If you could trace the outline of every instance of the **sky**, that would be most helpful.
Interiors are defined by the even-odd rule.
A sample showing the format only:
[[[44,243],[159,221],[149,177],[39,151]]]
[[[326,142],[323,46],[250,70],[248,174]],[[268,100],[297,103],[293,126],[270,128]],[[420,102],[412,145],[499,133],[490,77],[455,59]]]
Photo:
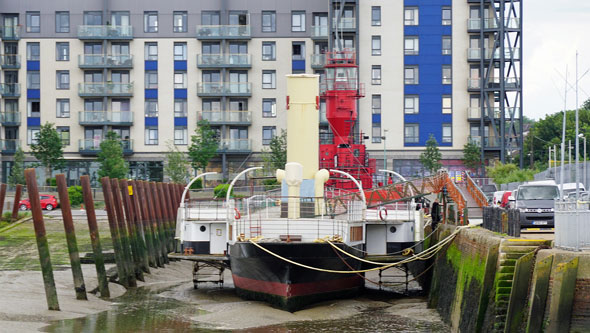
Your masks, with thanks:
[[[523,111],[525,116],[536,119],[544,118],[546,114],[551,114],[564,109],[565,80],[566,66],[568,67],[568,82],[573,86],[568,90],[567,99],[567,109],[574,110],[576,106],[575,95],[575,81],[576,49],[578,53],[579,92],[578,96],[579,106],[590,97],[590,22],[590,0],[534,0],[524,2],[523,27]]]

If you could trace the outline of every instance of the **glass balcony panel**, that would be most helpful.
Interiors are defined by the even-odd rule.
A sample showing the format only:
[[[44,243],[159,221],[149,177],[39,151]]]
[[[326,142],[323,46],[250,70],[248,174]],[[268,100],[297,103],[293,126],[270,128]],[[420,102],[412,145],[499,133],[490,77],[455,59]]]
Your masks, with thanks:
[[[481,19],[477,18],[471,18],[469,19],[468,20],[468,30],[477,30],[481,29]]]
[[[0,116],[1,123],[6,126],[16,126],[20,125],[21,121],[21,113],[19,112],[2,112]]]
[[[21,67],[20,56],[21,55],[16,55],[10,54],[12,55],[1,55],[0,58],[0,66],[5,69],[18,69]]]
[[[469,78],[468,81],[467,86],[468,84],[468,89],[480,89],[481,87],[481,83],[480,85],[481,80],[478,78]]]
[[[108,82],[106,83],[79,83],[79,95],[82,96],[133,96],[133,83],[112,83]]]
[[[79,147],[79,151],[83,154],[93,155],[97,154],[100,150],[100,145],[104,139],[101,138],[94,139],[81,139],[78,141]],[[129,154],[133,152],[133,140],[119,140],[122,146],[124,154]]]
[[[21,31],[21,26],[13,25],[7,25],[2,28],[2,39],[5,40],[18,40],[20,39]]]
[[[133,31],[132,26],[91,25],[83,25],[78,27],[78,38],[83,39],[133,39]]]
[[[312,54],[311,59],[311,66],[314,68],[323,68],[326,64],[326,55],[324,54]]]
[[[233,96],[231,95],[240,96],[247,96],[251,95],[251,82],[201,82],[197,84],[197,94],[200,95],[223,96]]]
[[[469,107],[468,110],[468,118],[471,119],[480,119],[481,117],[481,108],[479,107]]]
[[[1,84],[0,85],[0,94],[4,97],[19,97],[21,93],[20,90],[20,84],[18,83],[3,83]]]
[[[333,28],[336,29],[344,29],[348,30],[355,29],[356,27],[356,18],[350,17],[341,17],[339,22],[335,17],[333,20]]]
[[[212,39],[235,38],[251,38],[251,32],[250,25],[198,25],[197,28],[197,38],[204,39]]]
[[[20,146],[20,140],[16,139],[2,139],[4,140],[0,140],[0,145],[2,153],[6,154],[15,153],[16,151]]]
[[[251,55],[247,54],[197,54],[197,66],[200,67],[251,67]]]
[[[199,120],[207,120],[211,124],[219,125],[226,124],[251,124],[252,120],[252,113],[249,111],[199,111],[198,116]]]
[[[133,112],[127,111],[116,111],[112,112],[102,111],[84,111],[79,113],[79,123],[85,125],[120,125],[125,124],[129,125],[133,123]]]
[[[133,67],[132,55],[103,55],[85,54],[83,55],[79,55],[79,67],[93,67],[122,68],[129,68]]]
[[[251,140],[249,139],[221,139],[219,143],[219,150],[223,151],[234,152],[246,152],[251,151]]]
[[[311,37],[314,38],[326,38],[327,40],[329,33],[329,26],[325,25],[321,25],[317,26],[316,25],[312,26],[312,32]]]

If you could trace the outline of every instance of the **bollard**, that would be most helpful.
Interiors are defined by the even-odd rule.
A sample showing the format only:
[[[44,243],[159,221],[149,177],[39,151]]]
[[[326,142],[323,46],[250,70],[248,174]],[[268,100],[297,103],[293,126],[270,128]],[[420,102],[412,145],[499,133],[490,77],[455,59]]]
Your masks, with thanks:
[[[108,282],[106,277],[106,273],[100,240],[93,199],[92,192],[88,175],[84,175],[80,177],[80,181],[82,188],[84,201],[89,229],[91,242],[94,256],[94,260],[97,273],[99,291],[102,298],[110,298],[110,292],[108,288]]]
[[[130,284],[128,278],[128,273],[126,269],[127,265],[125,262],[125,258],[122,252],[121,242],[119,238],[118,229],[114,209],[111,186],[109,177],[103,177],[101,180],[105,204],[111,237],[113,245],[116,264],[119,280],[124,287],[129,288]]]
[[[151,190],[149,182],[142,181],[145,197],[150,204],[146,206],[148,206],[149,218],[150,216],[149,222],[153,238],[154,252],[158,260],[160,267],[164,267],[165,262],[163,257],[162,250],[158,230],[156,212],[155,214],[154,199]]]
[[[143,219],[142,223],[143,223],[146,241],[150,255],[150,265],[153,267],[162,267],[159,256],[157,250],[159,247],[156,246],[153,228],[152,227],[151,219],[152,219],[148,205],[149,199],[146,193],[143,181],[136,181],[139,197],[139,202],[141,206]]]
[[[82,270],[79,255],[76,236],[73,221],[67,186],[64,174],[58,174],[56,177],[56,181],[62,215],[63,222],[66,235],[66,239],[71,265],[76,296],[77,300],[87,300],[86,292]]]
[[[138,197],[139,193],[136,182],[135,181],[131,181],[127,184],[131,185],[133,195],[130,196],[131,204],[133,208],[134,216],[135,217],[134,222],[135,228],[137,233],[138,245],[140,249],[142,264],[142,268],[145,273],[150,273],[149,267],[150,265],[150,255],[146,244],[147,240],[144,233],[143,222],[143,217]]]
[[[57,295],[53,272],[50,258],[50,254],[46,234],[39,194],[36,180],[35,169],[31,168],[26,170],[25,171],[25,178],[30,201],[36,239],[39,255],[47,302],[49,310],[60,310]],[[18,185],[17,188],[22,186]]]
[[[128,275],[128,279],[130,287],[137,287],[136,278],[136,268],[132,258],[131,249],[125,225],[125,219],[122,206],[122,200],[120,194],[118,179],[110,179],[111,183],[112,197],[117,225],[117,228],[125,264],[125,268]]]
[[[16,185],[15,194],[13,207],[12,214],[12,221],[16,221],[18,218],[19,207],[19,203],[21,198],[22,191],[22,187],[21,183]]]
[[[1,184],[0,187],[0,216],[2,216],[4,207],[5,200],[6,196],[7,186],[6,184]]]
[[[121,179],[119,182],[119,188],[121,192],[122,202],[126,217],[129,243],[131,245],[133,261],[135,270],[136,278],[140,280],[140,281],[144,281],[143,272],[141,256],[141,250],[138,244],[138,234],[134,224],[135,216],[134,212],[131,205],[131,201],[129,193],[129,186],[127,180]]]
[[[159,196],[159,192],[157,190],[157,186],[155,182],[150,182],[149,184],[152,195],[153,200],[153,204],[155,211],[156,215],[156,219],[160,244],[163,257],[165,263],[168,264],[169,262],[167,255],[168,254],[167,247],[167,238],[164,227],[162,210],[161,203]]]

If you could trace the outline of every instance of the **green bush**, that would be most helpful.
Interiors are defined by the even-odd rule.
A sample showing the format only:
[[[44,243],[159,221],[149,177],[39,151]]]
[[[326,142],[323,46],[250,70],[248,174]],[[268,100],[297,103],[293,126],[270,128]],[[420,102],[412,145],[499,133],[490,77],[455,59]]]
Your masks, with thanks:
[[[68,194],[71,206],[77,206],[83,203],[83,196],[82,187],[80,186],[72,186],[68,188]]]
[[[201,189],[203,188],[202,179],[203,178],[201,178],[197,179],[191,186],[190,189]]]
[[[55,186],[53,187],[57,186],[56,179],[54,178],[47,178],[46,181],[46,185],[49,186]]]
[[[219,184],[221,185],[217,185],[214,189],[214,194],[216,198],[225,198],[227,194],[227,192],[229,188],[229,184]],[[232,191],[231,195],[233,195],[233,189],[232,187]]]
[[[277,187],[277,185],[280,185],[276,179],[274,178],[272,179],[267,179],[263,181],[263,184],[266,192],[273,189]]]

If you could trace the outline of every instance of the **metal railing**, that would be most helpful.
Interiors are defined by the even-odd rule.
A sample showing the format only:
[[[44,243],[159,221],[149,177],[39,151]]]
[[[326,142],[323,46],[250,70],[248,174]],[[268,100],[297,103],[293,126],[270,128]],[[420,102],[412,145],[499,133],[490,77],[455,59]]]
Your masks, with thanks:
[[[80,54],[78,58],[79,67],[84,68],[99,68],[103,67],[114,68],[129,68],[133,67],[133,56],[129,54],[123,55],[107,55],[85,54]]]
[[[251,54],[197,54],[197,67],[251,67]]]
[[[577,251],[590,250],[590,202],[584,201],[555,201],[555,246],[563,249]]]
[[[207,120],[211,124],[251,124],[252,120],[252,112],[248,111],[198,111],[198,120]]]
[[[207,39],[230,38],[251,38],[251,29],[250,25],[198,25],[196,29],[197,31],[197,39]]]
[[[80,111],[79,114],[79,124],[84,125],[111,125],[132,124],[134,116],[133,112],[127,111],[116,112],[108,111]]]
[[[82,25],[78,27],[78,32],[77,34],[79,39],[133,39],[133,27],[131,26],[94,25]]]
[[[484,207],[488,206],[488,203],[486,195],[483,192],[479,186],[475,183],[471,177],[468,172],[464,172],[464,179],[466,179],[466,186],[467,190],[471,196],[476,202],[479,207]]]
[[[520,237],[520,211],[516,209],[505,209],[497,207],[483,207],[483,228],[496,232],[506,234],[515,237]]]

